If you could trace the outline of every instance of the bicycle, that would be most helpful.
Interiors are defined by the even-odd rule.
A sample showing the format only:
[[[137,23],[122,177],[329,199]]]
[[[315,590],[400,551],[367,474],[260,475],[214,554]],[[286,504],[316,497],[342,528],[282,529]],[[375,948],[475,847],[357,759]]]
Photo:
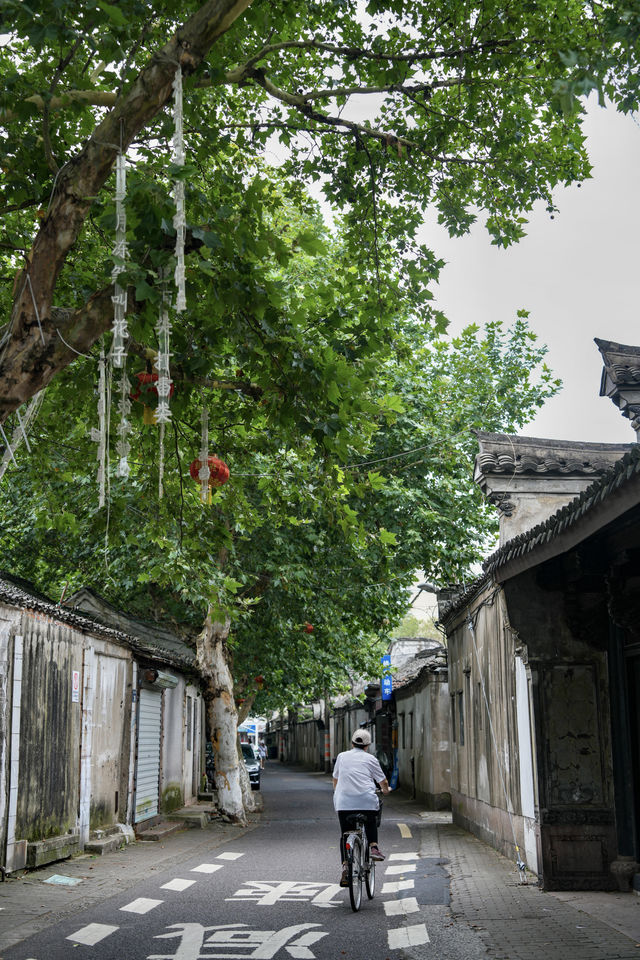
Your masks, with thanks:
[[[354,813],[349,816],[348,820],[353,826],[351,830],[345,833],[345,848],[347,860],[349,894],[351,907],[354,912],[359,911],[362,900],[362,886],[364,882],[368,900],[373,899],[375,891],[375,863],[370,856],[370,850],[365,828],[366,816],[362,813]],[[382,805],[380,800],[380,807],[377,812],[378,826],[381,820],[381,809]]]

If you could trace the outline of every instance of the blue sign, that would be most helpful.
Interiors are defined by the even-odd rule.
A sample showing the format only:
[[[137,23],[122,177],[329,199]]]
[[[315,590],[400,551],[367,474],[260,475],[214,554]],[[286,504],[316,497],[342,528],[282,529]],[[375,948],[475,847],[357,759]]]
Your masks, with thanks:
[[[383,701],[392,699],[392,677],[390,672],[391,670],[391,658],[390,654],[381,656],[382,672],[382,679],[381,683],[382,697]]]

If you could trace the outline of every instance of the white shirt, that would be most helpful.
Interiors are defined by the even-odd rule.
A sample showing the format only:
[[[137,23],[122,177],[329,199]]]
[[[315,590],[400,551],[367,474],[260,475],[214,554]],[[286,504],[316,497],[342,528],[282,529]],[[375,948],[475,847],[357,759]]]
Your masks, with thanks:
[[[379,806],[376,794],[376,785],[386,779],[385,775],[377,759],[369,754],[363,749],[354,747],[350,750],[340,753],[337,757],[333,772],[333,776],[338,782],[334,792],[334,807],[336,811],[353,810],[377,810]]]

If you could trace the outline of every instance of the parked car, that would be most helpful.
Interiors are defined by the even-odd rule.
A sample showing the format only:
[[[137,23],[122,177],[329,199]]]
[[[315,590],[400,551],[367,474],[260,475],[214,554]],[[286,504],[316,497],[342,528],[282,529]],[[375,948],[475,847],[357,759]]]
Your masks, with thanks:
[[[257,790],[260,788],[261,767],[259,758],[257,757],[251,744],[247,743],[241,743],[243,757],[250,781],[252,789]]]
[[[252,789],[260,789],[260,778],[261,768],[260,761],[256,756],[252,746],[246,742],[241,744],[244,762],[248,773]],[[215,771],[213,750],[209,741],[206,746],[206,771],[207,789],[211,790],[215,789],[214,773]]]

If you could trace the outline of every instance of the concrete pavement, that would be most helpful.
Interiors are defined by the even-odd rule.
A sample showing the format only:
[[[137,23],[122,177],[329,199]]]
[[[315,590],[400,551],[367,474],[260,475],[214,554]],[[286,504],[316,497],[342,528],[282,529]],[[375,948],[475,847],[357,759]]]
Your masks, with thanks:
[[[389,854],[403,844],[416,850],[424,869],[414,891],[419,911],[403,917],[404,893],[390,891],[394,877],[384,876],[389,891],[383,894],[382,875],[375,900],[357,916],[369,926],[383,923],[382,905],[397,946],[386,945],[386,934],[378,940],[379,952],[370,953],[371,960],[392,958],[477,960],[484,957],[506,960],[618,960],[640,957],[640,899],[633,894],[595,893],[550,894],[541,892],[535,885],[521,886],[515,866],[473,836],[452,826],[449,814],[425,812],[421,806],[397,793],[386,799],[381,841]],[[153,880],[195,857],[219,857],[228,843],[236,843],[252,830],[251,851],[267,850],[270,830],[281,847],[286,843],[288,817],[300,824],[312,858],[309,877],[321,876],[329,883],[337,882],[338,866],[334,851],[333,823],[325,840],[324,827],[309,807],[309,821],[304,821],[308,799],[314,794],[324,806],[330,794],[329,778],[270,763],[265,780],[266,808],[262,823],[256,817],[248,829],[214,821],[203,830],[188,829],[160,843],[138,843],[102,857],[83,856],[0,883],[0,960],[10,947],[63,921]],[[423,924],[430,937],[425,943],[412,945],[409,932],[403,939],[403,925],[407,931]],[[83,881],[76,886],[52,886],[42,882],[54,873]],[[350,913],[333,912],[332,925],[349,923]],[[319,836],[323,837],[317,863],[312,855]],[[269,790],[280,791],[277,802],[270,800]],[[341,953],[350,960],[349,943]],[[330,809],[322,815],[322,821],[331,819]],[[320,957],[322,942],[314,952]],[[358,930],[354,921],[347,929]]]

